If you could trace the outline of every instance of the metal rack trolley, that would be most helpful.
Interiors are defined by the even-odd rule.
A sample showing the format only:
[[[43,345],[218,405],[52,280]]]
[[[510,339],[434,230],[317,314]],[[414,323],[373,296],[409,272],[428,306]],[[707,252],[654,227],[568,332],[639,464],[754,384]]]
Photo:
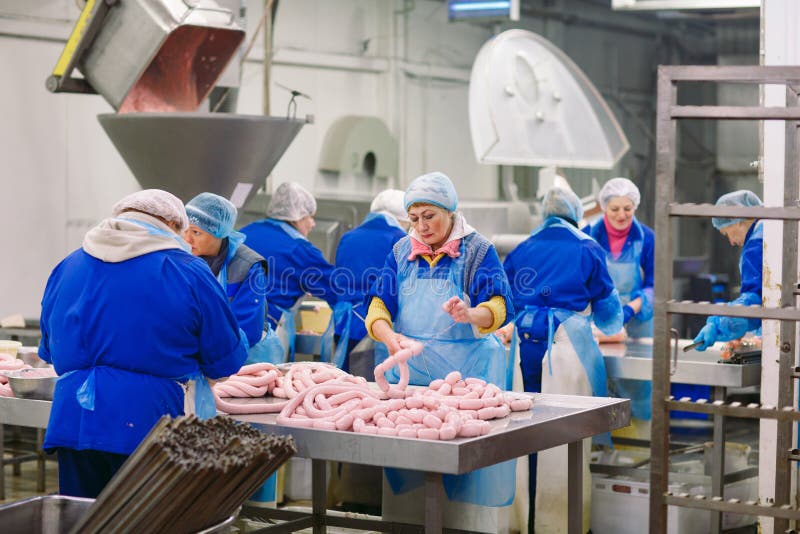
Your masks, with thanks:
[[[789,520],[800,520],[800,510],[790,505],[791,461],[800,460],[800,454],[791,450],[792,425],[800,419],[800,412],[793,407],[794,387],[793,379],[800,377],[795,365],[795,325],[800,319],[800,310],[796,306],[798,221],[800,217],[798,198],[798,127],[800,119],[797,88],[800,81],[800,67],[745,66],[660,66],[658,71],[656,205],[656,257],[654,338],[650,514],[650,533],[665,534],[667,530],[667,505],[684,506],[712,511],[712,532],[721,532],[722,512],[775,517],[775,531],[787,530]],[[777,308],[754,306],[731,306],[704,302],[674,301],[671,297],[673,272],[671,218],[677,216],[702,217],[726,217],[783,220],[783,242],[781,306]],[[706,204],[675,204],[676,121],[680,119],[745,120],[784,120],[786,125],[786,150],[784,184],[784,207],[718,207]],[[690,314],[771,319],[780,321],[779,396],[778,406],[754,404],[726,403],[724,398],[715,398],[712,402],[676,400],[669,396],[670,379],[670,323],[672,314]],[[711,496],[693,496],[668,493],[669,410],[693,411],[713,415],[715,427],[723,428],[725,416],[777,420],[775,503],[741,502],[735,499],[725,500],[722,485],[724,466],[724,440],[714,444],[723,452],[716,455],[712,471],[716,474]],[[786,107],[700,106],[677,106],[677,82],[729,82],[786,85]]]

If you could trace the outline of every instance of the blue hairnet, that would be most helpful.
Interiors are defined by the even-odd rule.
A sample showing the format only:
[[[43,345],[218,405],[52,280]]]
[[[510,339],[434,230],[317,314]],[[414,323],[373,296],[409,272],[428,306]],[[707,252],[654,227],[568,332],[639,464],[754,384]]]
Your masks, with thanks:
[[[549,189],[542,202],[543,216],[546,218],[552,216],[558,216],[567,217],[578,223],[583,216],[583,207],[581,201],[574,192],[557,187]]]
[[[420,176],[413,180],[406,190],[404,198],[404,206],[407,211],[411,205],[417,203],[423,203],[435,205],[452,212],[456,210],[458,202],[457,195],[452,181],[444,174],[440,172],[433,172]]]
[[[738,190],[721,196],[716,202],[715,206],[742,206],[746,207],[759,206],[764,205],[759,197],[754,193],[748,190]],[[720,230],[726,227],[745,220],[741,218],[725,218],[715,217],[711,220],[715,229]]]
[[[316,201],[313,196],[308,190],[296,183],[292,182],[283,182],[278,187],[273,194],[267,209],[267,216],[274,219],[287,221],[291,222],[298,221],[310,215],[313,216],[316,212],[317,206]]]
[[[629,179],[618,177],[610,180],[603,186],[598,195],[598,198],[601,209],[605,210],[610,200],[616,197],[627,197],[634,203],[634,209],[638,208],[640,201],[640,192],[637,186]]]
[[[186,205],[186,211],[189,222],[217,238],[227,237],[232,232],[237,216],[237,209],[230,201],[216,194],[204,192],[191,199]]]

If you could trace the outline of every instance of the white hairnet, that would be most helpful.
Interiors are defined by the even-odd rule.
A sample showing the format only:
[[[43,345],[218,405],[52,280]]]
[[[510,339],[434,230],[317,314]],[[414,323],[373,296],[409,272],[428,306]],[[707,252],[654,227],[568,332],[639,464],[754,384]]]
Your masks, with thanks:
[[[317,207],[316,201],[313,196],[308,190],[296,183],[292,182],[285,182],[280,184],[273,194],[267,209],[267,216],[274,219],[289,221],[298,221],[307,216],[315,214]]]
[[[630,180],[626,178],[617,177],[610,180],[603,186],[598,195],[598,199],[602,210],[605,210],[610,200],[616,197],[627,197],[634,203],[634,209],[638,208],[640,201],[640,192],[637,186]]]
[[[189,224],[183,202],[177,197],[169,192],[157,189],[146,189],[129,195],[117,202],[112,208],[112,216],[117,218],[123,211],[132,209],[162,218],[167,221],[177,223],[180,227],[179,231],[183,232],[188,228]]]
[[[738,190],[721,196],[716,202],[715,206],[741,206],[746,207],[761,206],[762,202],[756,194],[748,190]],[[730,218],[712,217],[712,224],[718,231],[730,225],[746,220],[741,218]]]
[[[543,214],[544,218],[555,216],[567,217],[577,224],[583,216],[583,207],[581,201],[574,192],[558,187],[553,187],[546,193],[542,203]]]
[[[440,172],[431,172],[414,179],[408,187],[405,193],[404,200],[404,206],[406,210],[412,205],[416,203],[423,203],[438,206],[451,212],[456,210],[458,202],[457,195],[452,181],[444,174]]]
[[[407,212],[404,207],[404,191],[393,189],[387,189],[378,194],[371,203],[370,210],[373,213],[378,213],[387,214],[392,216],[399,221],[404,222],[409,222],[409,218]]]

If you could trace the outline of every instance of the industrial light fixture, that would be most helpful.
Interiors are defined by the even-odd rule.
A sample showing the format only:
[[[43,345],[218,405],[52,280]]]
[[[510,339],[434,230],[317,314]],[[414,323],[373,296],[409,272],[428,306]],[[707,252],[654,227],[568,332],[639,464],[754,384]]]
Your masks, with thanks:
[[[468,19],[497,20],[519,20],[520,8],[520,0],[448,0],[448,20],[453,21]]]

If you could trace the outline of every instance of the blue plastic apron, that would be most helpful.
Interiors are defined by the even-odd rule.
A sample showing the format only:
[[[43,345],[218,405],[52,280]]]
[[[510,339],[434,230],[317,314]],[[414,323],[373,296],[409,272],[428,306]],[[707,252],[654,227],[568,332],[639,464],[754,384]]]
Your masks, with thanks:
[[[609,251],[606,255],[606,264],[610,275],[619,294],[620,300],[623,306],[629,303],[636,292],[641,293],[643,283],[639,258],[641,257],[643,242],[637,239],[628,250],[623,250],[619,257],[615,259]],[[648,380],[610,379],[611,385],[615,395],[631,399],[631,413],[634,418],[646,420],[651,419],[651,404],[652,382]],[[626,331],[630,337],[653,337],[653,318],[642,322],[635,317],[626,324]]]
[[[621,305],[625,305],[634,299],[636,293],[644,300],[645,296],[641,294],[643,283],[642,274],[639,260],[642,253],[643,241],[636,239],[631,246],[624,249],[618,258],[614,258],[610,252],[606,252],[606,264],[609,273],[619,294]],[[625,327],[629,337],[653,337],[653,319],[642,321],[634,316]]]
[[[562,326],[587,375],[594,396],[602,397],[607,396],[607,376],[603,356],[592,334],[590,316],[575,311],[559,308],[553,308],[533,306],[527,306],[517,316],[515,323],[515,329],[519,329],[524,332],[531,329],[537,313],[547,313],[547,349],[546,356],[550,354],[552,348],[555,331],[555,318],[559,323],[559,327]],[[533,236],[545,229],[555,227],[566,229],[581,240],[593,238],[577,229],[558,217],[551,217],[546,220],[544,224],[531,234]],[[607,433],[594,438],[595,443],[604,444],[610,444],[610,437]],[[548,373],[569,372],[563,369],[553,369],[551,358],[548,358]],[[517,350],[515,345],[511,350]]]
[[[195,381],[195,395],[194,399],[195,411],[195,415],[202,420],[209,419],[215,416],[217,412],[213,393],[209,384],[204,375],[199,370],[183,376],[171,379],[178,382],[182,385],[186,382],[191,381]],[[79,405],[84,409],[90,411],[95,411],[96,387],[96,371],[99,366],[93,366],[89,372],[87,377],[76,392],[76,399]],[[79,371],[73,370],[59,376],[58,381]],[[114,368],[119,371],[125,371],[124,369]],[[135,373],[134,371],[126,371],[128,372]]]
[[[324,362],[328,362],[336,366],[337,368],[342,369],[345,362],[350,336],[351,326],[353,315],[354,303],[347,301],[340,301],[335,304],[328,326],[322,336],[321,345],[320,360]],[[343,323],[343,328],[338,343],[334,349],[334,339],[335,325]]]
[[[410,384],[427,386],[433,379],[443,379],[450,371],[459,370],[463,376],[480,378],[501,387],[505,384],[506,366],[505,348],[495,335],[478,337],[472,325],[465,323],[454,323],[450,315],[442,311],[442,304],[455,295],[470,303],[464,289],[465,258],[468,254],[462,240],[460,257],[453,260],[445,278],[420,278],[418,261],[398,261],[398,311],[395,323],[395,331],[423,343],[423,351],[419,356],[409,359]],[[507,506],[514,500],[516,459],[461,475],[443,475],[444,487],[449,500],[487,506]],[[403,493],[421,486],[424,481],[424,472],[386,468],[385,473],[394,493]],[[384,361],[389,355],[384,343],[376,343],[376,360]],[[398,258],[407,258],[411,251],[410,241],[406,240],[398,252]],[[400,380],[396,367],[386,374],[389,381],[395,383]],[[441,274],[434,269],[430,274]]]

